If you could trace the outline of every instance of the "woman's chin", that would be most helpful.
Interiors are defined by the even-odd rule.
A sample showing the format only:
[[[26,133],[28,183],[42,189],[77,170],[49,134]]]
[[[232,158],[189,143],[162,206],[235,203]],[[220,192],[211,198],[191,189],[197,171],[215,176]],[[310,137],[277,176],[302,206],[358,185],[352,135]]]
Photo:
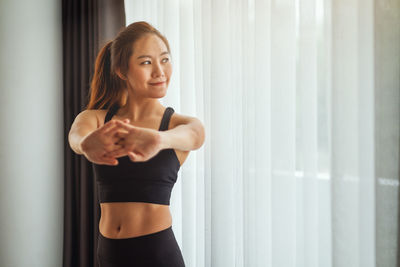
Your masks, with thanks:
[[[165,96],[167,91],[165,90],[160,90],[160,91],[153,94],[153,98],[161,98]]]

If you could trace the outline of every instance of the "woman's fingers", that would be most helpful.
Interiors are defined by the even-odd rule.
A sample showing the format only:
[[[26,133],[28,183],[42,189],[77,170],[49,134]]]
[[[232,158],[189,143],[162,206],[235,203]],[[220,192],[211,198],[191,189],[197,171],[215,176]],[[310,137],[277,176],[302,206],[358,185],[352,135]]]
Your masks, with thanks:
[[[129,134],[126,131],[117,127],[114,128],[109,130],[108,132],[104,133],[105,136],[109,138],[112,138],[112,140],[119,139],[123,137],[124,135]]]
[[[118,165],[118,161],[116,160],[103,160],[102,164],[114,166]]]
[[[106,145],[104,148],[104,152],[103,156],[110,157],[112,157],[108,154],[110,153],[117,150],[123,149],[125,147],[121,144],[117,144],[113,143],[114,144]]]
[[[124,122],[122,121],[118,121],[118,120],[115,122],[117,126],[119,126],[124,129],[130,131],[134,129],[134,126]]]
[[[101,134],[111,139],[112,144],[105,146],[105,153],[102,158],[105,164],[110,165],[114,165],[112,166],[118,165],[118,161],[116,158],[123,156],[127,154],[127,149],[123,145],[118,143],[127,134],[132,130],[133,126],[129,125],[129,119],[121,120],[111,120],[105,124],[101,130]]]
[[[135,162],[137,161],[141,161],[143,157],[139,154],[131,151],[129,153],[128,151],[128,156],[130,159],[130,160]]]
[[[112,136],[111,137],[112,144],[114,144],[114,146],[118,146],[118,148],[122,147],[122,145],[120,141],[123,140],[122,136],[117,133],[118,134],[116,134]],[[115,147],[114,148],[115,150]]]
[[[103,160],[105,164],[110,165],[118,165],[118,160],[114,158],[106,156],[103,156]]]
[[[129,126],[125,124],[120,121],[116,120],[113,124],[112,126],[107,127],[107,129],[102,132],[105,135],[110,136],[115,134],[116,133],[123,134],[127,134],[133,128],[129,128],[133,126]],[[130,121],[127,119],[123,121]]]
[[[132,152],[128,152],[128,157],[129,157],[131,161],[135,161],[136,155]]]
[[[114,122],[112,125],[102,132],[105,135],[111,135],[120,129],[120,127]]]
[[[109,157],[112,157],[117,158],[122,156],[127,155],[127,148],[125,148],[121,147],[121,148],[107,153],[108,158]]]
[[[115,120],[111,120],[109,121],[101,127],[99,131],[103,133],[108,131],[111,128],[115,126]]]
[[[125,119],[121,121],[122,120],[117,120],[113,119],[115,120],[111,120],[105,123],[100,129],[101,132],[106,132],[111,128],[116,125],[116,122],[120,122],[129,123],[130,120],[129,119]]]

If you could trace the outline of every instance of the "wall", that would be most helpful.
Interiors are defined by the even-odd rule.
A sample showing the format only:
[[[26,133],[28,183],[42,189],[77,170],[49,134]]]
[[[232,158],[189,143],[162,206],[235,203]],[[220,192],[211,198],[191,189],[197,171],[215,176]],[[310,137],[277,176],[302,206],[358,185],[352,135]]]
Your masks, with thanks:
[[[4,0],[0,2],[0,201],[0,267],[26,267],[49,267],[62,266],[63,215],[63,127],[62,51],[61,1],[42,0],[36,1],[21,0],[17,1]]]

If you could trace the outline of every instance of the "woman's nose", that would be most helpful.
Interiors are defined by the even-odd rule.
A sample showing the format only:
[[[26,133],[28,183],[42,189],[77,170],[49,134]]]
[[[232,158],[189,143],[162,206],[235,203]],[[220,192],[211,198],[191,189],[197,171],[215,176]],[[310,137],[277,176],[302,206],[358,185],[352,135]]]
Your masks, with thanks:
[[[162,67],[160,63],[156,63],[155,65],[154,63],[153,74],[154,75],[157,77],[160,76],[163,76],[164,72]]]

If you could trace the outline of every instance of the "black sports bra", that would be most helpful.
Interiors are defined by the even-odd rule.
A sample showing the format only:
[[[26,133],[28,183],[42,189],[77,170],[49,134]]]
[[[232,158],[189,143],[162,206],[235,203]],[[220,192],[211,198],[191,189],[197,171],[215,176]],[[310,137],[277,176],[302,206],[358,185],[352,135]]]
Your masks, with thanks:
[[[147,161],[141,162],[132,162],[128,156],[118,158],[119,163],[115,166],[107,165],[101,165],[92,163],[94,174],[98,188],[98,197],[100,203],[107,202],[143,202],[170,205],[171,191],[177,179],[177,174],[180,168],[180,163],[174,149],[162,149],[156,156]],[[159,131],[163,131],[168,130],[169,121],[174,111],[172,107],[167,107],[164,113],[160,124]],[[113,106],[108,111],[105,118],[105,123],[111,119],[118,109],[118,106]]]

